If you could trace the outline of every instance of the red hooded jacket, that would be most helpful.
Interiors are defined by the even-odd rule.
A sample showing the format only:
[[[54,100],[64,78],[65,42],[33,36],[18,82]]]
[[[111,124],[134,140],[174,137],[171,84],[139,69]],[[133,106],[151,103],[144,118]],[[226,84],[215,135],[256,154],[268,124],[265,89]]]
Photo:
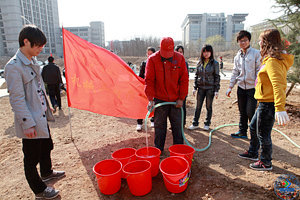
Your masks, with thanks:
[[[184,57],[178,52],[175,52],[171,63],[169,60],[163,61],[160,54],[160,50],[150,56],[147,61],[146,67],[145,82],[145,92],[150,102],[154,98],[156,98],[164,101],[173,102],[179,99],[184,100],[188,93],[188,84],[189,84],[187,67],[186,66]]]

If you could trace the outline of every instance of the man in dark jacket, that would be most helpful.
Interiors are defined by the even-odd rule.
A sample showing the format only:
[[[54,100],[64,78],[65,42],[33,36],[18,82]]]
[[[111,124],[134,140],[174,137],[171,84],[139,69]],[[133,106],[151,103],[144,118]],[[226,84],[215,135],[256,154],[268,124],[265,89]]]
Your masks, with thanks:
[[[163,152],[165,142],[167,127],[167,117],[169,117],[173,136],[173,144],[183,144],[183,140],[181,128],[181,108],[184,100],[188,93],[188,73],[183,55],[177,52],[174,52],[174,42],[172,38],[166,37],[161,40],[160,46],[160,50],[149,57],[146,64],[145,87],[145,92],[149,102],[148,108],[149,110],[156,104],[164,102],[176,102],[176,106],[172,105],[166,105],[156,108],[154,112],[155,141],[155,146]]]
[[[43,80],[47,86],[51,102],[52,105],[55,111],[57,111],[56,110],[58,106],[61,111],[61,103],[60,88],[63,83],[62,84],[61,74],[60,70],[58,66],[54,64],[54,59],[51,55],[48,59],[49,64],[44,67],[42,71],[42,76]]]

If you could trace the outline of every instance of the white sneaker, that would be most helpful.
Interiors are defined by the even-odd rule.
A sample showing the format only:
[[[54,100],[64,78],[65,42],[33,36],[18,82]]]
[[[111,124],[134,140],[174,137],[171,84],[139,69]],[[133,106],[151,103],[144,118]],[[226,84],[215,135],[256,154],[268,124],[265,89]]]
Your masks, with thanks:
[[[139,131],[143,130],[142,129],[142,125],[141,124],[137,124],[136,130]]]
[[[209,126],[205,125],[204,125],[203,129],[207,131],[209,130]]]
[[[190,130],[194,130],[199,128],[199,126],[196,126],[192,125],[187,128]]]
[[[154,126],[154,122],[151,122],[151,128],[155,127]]]

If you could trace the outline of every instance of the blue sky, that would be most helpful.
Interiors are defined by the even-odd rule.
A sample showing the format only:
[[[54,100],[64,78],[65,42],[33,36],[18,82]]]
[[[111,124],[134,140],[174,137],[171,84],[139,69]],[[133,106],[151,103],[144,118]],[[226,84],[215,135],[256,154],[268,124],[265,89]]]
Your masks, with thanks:
[[[248,13],[245,23],[246,28],[252,25],[259,23],[268,18],[274,18],[280,15],[273,12],[277,10],[271,8],[274,4],[274,0],[252,0],[248,1],[232,0],[153,0],[149,1],[139,0],[67,0],[58,0],[58,4],[60,24],[66,27],[71,26],[88,26],[90,21],[103,21],[105,28],[105,40],[126,40],[138,37],[160,37],[169,36],[176,40],[181,40],[182,36],[181,25],[187,14],[212,13],[217,13],[224,12],[225,15],[237,13]]]

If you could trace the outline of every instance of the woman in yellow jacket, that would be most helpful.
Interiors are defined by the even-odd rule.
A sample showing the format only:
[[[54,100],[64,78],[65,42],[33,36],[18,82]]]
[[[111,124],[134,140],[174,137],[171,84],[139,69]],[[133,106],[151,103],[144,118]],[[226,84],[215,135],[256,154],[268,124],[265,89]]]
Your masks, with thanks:
[[[239,155],[240,158],[252,160],[257,162],[250,164],[250,168],[263,171],[268,170],[272,170],[272,147],[271,132],[275,119],[277,120],[279,125],[285,125],[290,120],[285,109],[286,97],[285,92],[287,83],[286,78],[288,69],[293,65],[294,57],[293,55],[289,55],[284,52],[279,31],[276,29],[270,29],[261,33],[259,38],[260,42],[259,41],[262,63],[256,80],[255,93],[254,97],[258,100],[259,105],[250,123],[250,129],[251,137],[249,150]],[[258,151],[261,146],[262,150],[259,160]]]

